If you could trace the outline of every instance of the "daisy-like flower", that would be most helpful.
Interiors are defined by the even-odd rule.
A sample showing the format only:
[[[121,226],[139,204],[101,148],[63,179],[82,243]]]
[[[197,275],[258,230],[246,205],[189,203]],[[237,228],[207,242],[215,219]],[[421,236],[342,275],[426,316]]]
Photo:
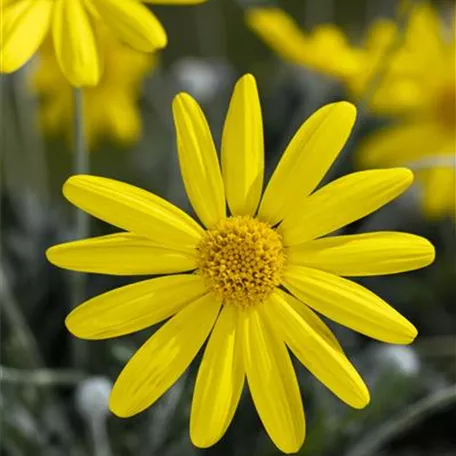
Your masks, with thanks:
[[[334,336],[316,312],[377,340],[397,344],[411,344],[417,333],[415,327],[379,297],[346,277],[397,273],[423,267],[433,261],[434,249],[427,240],[407,233],[388,232],[322,237],[372,212],[401,194],[412,183],[412,173],[404,168],[365,171],[347,175],[315,191],[318,184],[346,142],[355,121],[355,107],[345,102],[330,104],[315,112],[295,134],[263,193],[264,154],[262,116],[255,80],[248,74],[236,83],[223,130],[220,166],[211,133],[201,108],[187,93],[178,94],[173,103],[179,157],[185,188],[201,224],[160,197],[122,182],[94,176],[73,176],[64,184],[63,193],[75,206],[123,230],[118,233],[54,246],[47,251],[48,259],[55,265],[76,271],[122,275],[164,274],[160,277],[122,287],[91,299],[69,313],[65,323],[72,334],[85,339],[105,339],[138,331],[171,317],[137,352],[119,375],[111,393],[110,408],[117,416],[129,417],[150,407],[184,372],[208,339],[195,384],[190,421],[190,437],[197,447],[208,447],[218,441],[228,428],[238,404],[246,378],[256,408],[266,430],[279,449],[288,454],[298,451],[305,438],[305,423],[301,395],[288,349],[321,381],[343,401],[355,408],[364,408],[369,401],[369,391]]]
[[[393,59],[407,64],[409,71],[398,76],[394,71],[390,72],[383,81],[376,97],[382,98],[384,110],[388,112],[398,112],[402,114],[399,122],[371,135],[362,146],[359,155],[361,165],[366,167],[397,166],[410,166],[416,168],[417,181],[420,185],[422,206],[425,214],[431,218],[446,216],[456,217],[456,82],[455,77],[456,59],[456,49],[453,30],[449,31],[438,17],[434,9],[425,4],[415,9],[406,28],[403,48]]]
[[[111,137],[127,145],[137,140],[141,132],[141,120],[138,104],[143,80],[157,59],[154,55],[139,52],[122,43],[102,24],[98,22],[97,29],[99,41],[104,57],[104,71],[97,87],[82,87],[84,116],[85,138],[90,149],[94,148],[104,139]],[[32,90],[40,96],[40,122],[45,132],[51,134],[64,131],[71,137],[72,133],[74,112],[72,87],[62,73],[56,60],[51,38],[48,38],[40,48],[38,62],[30,74]]]
[[[335,78],[344,86],[353,100],[364,99],[370,83],[381,73],[381,78],[374,91],[369,93],[369,108],[372,113],[400,118],[400,123],[371,136],[360,152],[360,162],[362,167],[407,166],[416,166],[417,180],[420,186],[422,206],[425,214],[432,218],[450,215],[456,217],[456,108],[455,53],[454,30],[450,31],[438,17],[432,6],[426,2],[412,8],[405,29],[403,40],[398,40],[397,25],[392,21],[382,19],[374,22],[367,32],[365,40],[360,45],[352,45],[337,26],[330,24],[318,26],[309,33],[303,32],[288,14],[279,8],[251,8],[246,13],[247,24],[283,59]]]
[[[326,24],[318,26],[309,33],[303,32],[291,16],[281,9],[276,7],[254,7],[246,10],[245,19],[248,26],[278,55],[285,60],[300,66],[305,66],[343,80],[351,77],[358,72],[364,61],[362,49],[351,46],[347,39],[340,29],[333,24]],[[333,58],[337,54],[337,59]]]
[[[360,43],[352,45],[342,30],[335,24],[324,24],[318,25],[308,32],[302,30],[290,15],[280,8],[248,8],[245,16],[247,25],[279,56],[284,60],[334,78],[344,86],[352,100],[364,99],[370,84],[379,71],[392,72],[396,75],[408,72],[410,68],[410,59],[405,58],[393,60],[388,59],[388,68],[385,68],[386,57],[397,36],[397,26],[392,20],[378,19],[373,23]],[[403,87],[396,79],[391,79],[388,85],[370,96],[369,103],[370,110],[383,113],[402,109],[401,98]],[[388,101],[386,106],[384,102],[385,97]]]
[[[75,86],[89,86],[98,84],[102,70],[102,57],[93,23],[100,19],[122,41],[139,51],[152,52],[165,47],[167,43],[167,36],[161,24],[154,14],[139,0],[2,0],[1,9],[2,20],[1,27],[2,45],[0,55],[0,71],[7,73],[14,72],[25,64],[35,53],[51,29],[56,56],[64,76]],[[206,0],[143,0],[147,3],[172,5],[201,3]]]

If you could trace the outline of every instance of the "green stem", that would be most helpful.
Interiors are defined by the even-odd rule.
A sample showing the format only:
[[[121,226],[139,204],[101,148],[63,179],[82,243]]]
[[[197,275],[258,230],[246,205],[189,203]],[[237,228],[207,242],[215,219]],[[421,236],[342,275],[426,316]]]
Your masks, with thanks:
[[[87,174],[89,170],[89,159],[85,141],[83,107],[83,93],[81,88],[73,88],[74,98],[74,127],[73,131],[74,147],[73,174]],[[85,274],[79,273],[72,273],[72,300],[71,307],[73,308],[82,303],[87,298],[87,278]],[[76,209],[74,222],[76,238],[81,239],[88,237],[89,233],[89,218],[87,214],[80,210]],[[73,350],[74,364],[79,367],[84,367],[86,356],[85,343],[73,338]]]

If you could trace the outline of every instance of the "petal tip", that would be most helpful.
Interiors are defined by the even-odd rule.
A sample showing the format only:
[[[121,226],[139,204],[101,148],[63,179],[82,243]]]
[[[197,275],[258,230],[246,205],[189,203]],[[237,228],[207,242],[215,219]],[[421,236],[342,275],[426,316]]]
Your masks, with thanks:
[[[423,267],[427,266],[431,264],[435,261],[436,255],[436,250],[434,245],[428,240],[424,238],[423,239]]]
[[[369,405],[371,399],[369,391],[367,387],[363,381],[362,385],[358,385],[359,387],[357,391],[357,395],[356,399],[351,405],[353,408],[358,409],[363,409]]]
[[[237,84],[242,83],[254,84],[256,87],[256,80],[252,73],[246,73],[238,79]]]
[[[128,409],[124,408],[121,404],[119,404],[117,400],[114,396],[114,390],[115,384],[114,386],[109,399],[109,408],[112,413],[119,418],[128,418],[134,415],[134,413],[129,412]]]
[[[56,262],[56,254],[58,251],[58,246],[50,246],[45,252],[46,260],[47,258],[48,262],[56,266],[58,266]]]
[[[190,103],[196,103],[196,100],[189,94],[185,92],[179,92],[174,98],[172,102],[172,109],[174,114],[176,114],[176,111],[181,110],[184,106],[189,104]]]
[[[398,177],[401,177],[406,187],[410,186],[413,183],[414,177],[413,171],[408,168],[403,167],[401,168],[396,168],[396,170]]]
[[[73,336],[84,339],[84,335],[79,331],[78,330],[78,324],[75,320],[74,310],[73,309],[66,317],[64,322],[65,326],[67,329]]]

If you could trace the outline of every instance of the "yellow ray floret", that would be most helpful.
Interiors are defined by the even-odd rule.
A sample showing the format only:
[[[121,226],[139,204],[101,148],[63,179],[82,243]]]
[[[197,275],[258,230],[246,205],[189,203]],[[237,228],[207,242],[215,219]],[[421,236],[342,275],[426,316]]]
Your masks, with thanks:
[[[456,90],[455,67],[456,48],[453,29],[447,34],[446,26],[429,5],[425,4],[416,8],[410,18],[405,31],[404,46],[397,51],[391,63],[405,60],[410,71],[398,77],[394,68],[390,69],[376,93],[376,98],[386,111],[393,111],[399,107],[403,117],[395,124],[372,134],[364,141],[359,151],[359,162],[362,167],[397,166],[407,166],[415,170],[421,204],[425,215],[431,218],[438,218],[448,216],[456,218]]]
[[[0,53],[0,71],[7,73],[14,72],[25,64],[39,48],[48,32],[52,32],[55,53],[62,72],[73,86],[93,86],[99,82],[102,71],[102,53],[99,47],[97,35],[94,25],[97,21],[102,21],[119,39],[140,52],[152,52],[165,47],[167,43],[167,35],[157,17],[139,0],[93,0],[89,2],[84,0],[8,0],[1,3],[1,27],[2,45]],[[205,0],[161,0],[147,3],[168,4],[191,4],[200,3]]]
[[[263,426],[280,451],[295,454],[303,444],[306,428],[299,386],[288,349],[340,399],[355,408],[364,408],[370,400],[368,389],[333,334],[316,312],[372,338],[391,343],[411,343],[417,334],[417,328],[374,293],[342,276],[390,274],[421,268],[434,261],[434,247],[419,236],[391,232],[322,237],[351,222],[368,215],[403,192],[412,183],[412,172],[403,168],[355,173],[314,191],[346,141],[355,122],[356,109],[346,101],[324,106],[309,118],[291,140],[261,199],[264,166],[262,117],[255,79],[247,74],[236,83],[223,132],[221,167],[208,125],[200,106],[187,94],[178,94],[173,104],[179,156],[185,188],[202,226],[176,207],[157,196],[122,182],[94,176],[72,176],[64,185],[64,196],[79,208],[125,231],[112,235],[82,240],[51,247],[47,252],[48,260],[61,267],[78,271],[112,274],[171,274],[115,289],[93,298],[73,310],[66,318],[67,329],[79,338],[96,339],[115,337],[136,331],[170,318],[136,353],[121,372],[111,393],[110,408],[118,417],[134,416],[154,403],[182,374],[207,340],[194,391],[190,422],[190,437],[197,447],[210,447],[223,436],[234,415],[246,380]]]
[[[85,141],[91,151],[104,140],[111,139],[124,145],[133,144],[140,136],[142,128],[138,102],[143,81],[156,62],[156,56],[137,51],[119,41],[107,28],[97,23],[98,42],[104,56],[104,71],[97,86],[82,88]],[[60,69],[54,53],[52,42],[49,36],[42,45],[38,54],[38,61],[30,73],[30,89],[40,97],[40,122],[45,133],[51,135],[63,132],[71,139],[74,113],[72,88]]]

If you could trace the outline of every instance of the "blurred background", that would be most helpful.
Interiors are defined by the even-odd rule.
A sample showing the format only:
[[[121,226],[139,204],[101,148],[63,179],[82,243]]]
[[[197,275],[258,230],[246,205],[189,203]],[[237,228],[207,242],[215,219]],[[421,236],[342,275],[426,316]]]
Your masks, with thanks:
[[[343,405],[296,362],[308,424],[308,434],[300,455],[325,456],[448,456],[456,454],[456,269],[455,205],[456,116],[454,3],[450,1],[337,0],[211,0],[199,6],[172,8],[153,7],[168,32],[169,46],[154,56],[132,51],[103,29],[99,30],[106,56],[104,74],[99,86],[83,90],[85,135],[90,173],[126,181],[156,193],[191,213],[178,168],[170,101],[179,90],[191,93],[203,106],[218,145],[234,81],[247,71],[257,78],[264,115],[267,173],[271,172],[297,127],[318,107],[328,102],[345,99],[357,104],[359,116],[352,137],[324,180],[328,181],[357,169],[405,165],[415,170],[415,183],[405,195],[372,215],[346,228],[342,234],[376,230],[400,230],[427,236],[436,246],[437,258],[432,266],[412,273],[361,280],[418,326],[419,336],[412,346],[385,345],[329,323],[371,390],[372,403],[360,412]],[[268,456],[280,454],[264,431],[246,389],[229,431],[217,445],[204,451],[191,446],[188,433],[190,404],[198,362],[153,407],[132,419],[118,419],[108,411],[107,402],[112,382],[136,349],[156,328],[113,340],[87,342],[74,339],[63,326],[66,313],[82,300],[131,281],[125,278],[91,275],[79,279],[79,293],[75,295],[75,274],[48,265],[43,251],[51,245],[78,238],[74,208],[61,195],[61,184],[75,171],[73,90],[58,70],[49,39],[27,65],[14,74],[1,75],[1,277],[0,449],[2,455],[185,456],[189,455]],[[91,235],[109,234],[112,228],[92,218],[88,228]]]

